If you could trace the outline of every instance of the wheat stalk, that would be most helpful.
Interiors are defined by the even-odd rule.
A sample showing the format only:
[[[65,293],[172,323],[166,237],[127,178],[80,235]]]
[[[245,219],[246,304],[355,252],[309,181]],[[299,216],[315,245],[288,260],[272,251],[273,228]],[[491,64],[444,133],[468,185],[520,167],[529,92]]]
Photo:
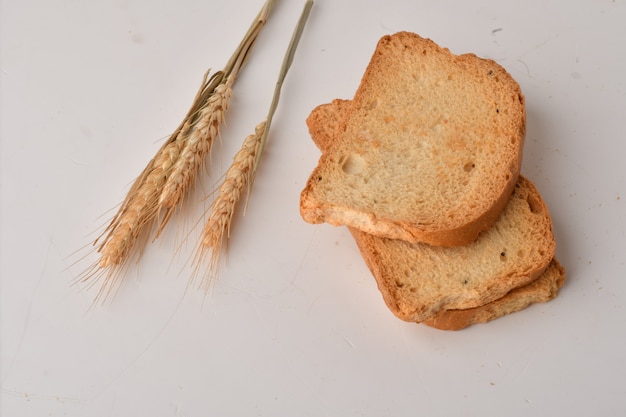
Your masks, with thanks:
[[[225,174],[225,178],[219,188],[217,196],[210,208],[211,213],[203,229],[198,251],[195,259],[197,272],[192,275],[192,281],[196,279],[196,275],[200,264],[210,252],[209,273],[203,277],[199,287],[207,291],[217,275],[225,237],[229,239],[231,225],[236,206],[243,194],[245,187],[249,191],[255,177],[262,152],[267,141],[270,126],[277,107],[284,80],[293,60],[297,46],[301,36],[313,3],[313,0],[307,0],[291,39],[281,67],[270,107],[266,119],[255,127],[255,132],[244,139],[241,149],[236,154],[230,167]]]
[[[159,215],[163,212],[155,237],[159,235],[171,217],[173,211],[187,192],[211,146],[212,141],[217,135],[218,128],[224,117],[232,91],[232,86],[248,57],[261,30],[265,25],[276,0],[267,0],[223,70],[217,72],[209,78],[207,72],[190,108],[182,122],[158,151],[134,182],[117,212],[104,231],[93,243],[100,255],[99,261],[79,277],[78,281],[93,284],[93,280],[103,276],[105,278],[95,300],[105,298],[119,285],[123,270],[129,258],[135,254],[140,255],[146,242],[138,244],[140,236],[150,233]]]

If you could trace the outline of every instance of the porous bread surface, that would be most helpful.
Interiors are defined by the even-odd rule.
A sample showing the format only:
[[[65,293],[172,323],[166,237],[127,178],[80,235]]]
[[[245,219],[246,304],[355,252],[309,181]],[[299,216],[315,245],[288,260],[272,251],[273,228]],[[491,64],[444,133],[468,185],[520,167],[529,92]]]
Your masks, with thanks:
[[[333,141],[338,140],[336,134],[342,121],[346,115],[351,105],[351,100],[335,99],[330,103],[326,103],[319,105],[311,111],[306,121],[311,138],[316,145],[322,152],[326,152],[328,148],[332,145]]]
[[[485,305],[469,309],[451,310],[445,310],[422,322],[428,326],[444,330],[460,330],[474,324],[485,323],[526,308],[533,304],[550,301],[556,297],[560,288],[565,284],[565,270],[555,257],[543,273],[537,279],[526,285],[512,290],[504,296]]]
[[[472,308],[486,304],[503,296],[511,290],[530,283],[543,272],[553,257],[556,246],[552,230],[552,224],[548,209],[534,185],[521,175],[507,205],[494,225],[479,235],[475,241],[467,245],[458,247],[439,247],[393,239],[383,238],[350,228],[365,261],[375,278],[385,301],[392,312],[405,321],[422,322],[443,310]]]
[[[355,95],[335,134],[337,138],[321,157],[301,194],[300,210],[304,220],[311,223],[326,222],[337,225],[346,225],[381,236],[445,246],[466,244],[494,222],[508,199],[519,173],[525,129],[524,98],[518,85],[504,69],[493,61],[479,58],[472,54],[458,56],[413,33],[402,32],[381,38]]]

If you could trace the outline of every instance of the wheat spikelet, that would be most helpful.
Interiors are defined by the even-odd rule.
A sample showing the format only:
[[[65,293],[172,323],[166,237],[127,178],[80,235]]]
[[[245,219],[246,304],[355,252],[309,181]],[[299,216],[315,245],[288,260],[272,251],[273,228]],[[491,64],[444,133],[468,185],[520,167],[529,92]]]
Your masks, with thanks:
[[[153,197],[150,190],[146,188],[141,189],[138,194],[136,199],[131,202],[124,212],[119,218],[110,236],[98,251],[101,253],[99,264],[99,268],[106,268],[110,266],[116,266],[125,262],[135,243],[140,233],[143,226],[149,221],[156,206],[153,203]]]
[[[235,208],[242,195],[249,185],[254,173],[259,153],[261,149],[266,123],[262,121],[255,129],[255,133],[248,136],[244,141],[241,148],[233,158],[233,162],[226,173],[224,181],[219,187],[218,194],[210,209],[211,213],[202,231],[199,252],[196,262],[201,262],[210,250],[211,254],[209,281],[215,274],[218,267],[224,236],[229,237],[232,220]],[[207,288],[209,283],[204,281],[202,287]]]
[[[170,172],[176,161],[177,161],[184,146],[184,142],[183,138],[187,135],[191,127],[189,120],[185,120],[180,130],[173,139],[166,144],[159,152],[156,156],[154,164],[155,170],[162,174],[164,178],[168,177]],[[157,175],[155,171],[153,175]]]
[[[160,176],[150,173],[136,189],[131,191],[118,213],[107,229],[108,233],[98,248],[101,255],[99,263],[100,268],[119,265],[125,262],[134,245],[144,225],[154,218],[156,211],[156,205]]]

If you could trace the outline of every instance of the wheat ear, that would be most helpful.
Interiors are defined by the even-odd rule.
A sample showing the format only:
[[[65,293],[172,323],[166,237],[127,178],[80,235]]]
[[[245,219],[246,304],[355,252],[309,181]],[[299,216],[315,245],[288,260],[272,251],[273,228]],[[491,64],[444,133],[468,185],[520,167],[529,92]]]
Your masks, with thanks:
[[[263,122],[256,126],[255,133],[248,136],[244,141],[241,148],[233,158],[233,162],[225,174],[225,178],[219,188],[217,196],[213,202],[210,209],[211,214],[203,229],[199,257],[204,258],[207,252],[211,252],[210,266],[212,271],[217,271],[224,236],[230,236],[230,227],[237,203],[248,186],[256,165],[266,123]],[[206,289],[210,282],[205,281],[199,286]],[[213,277],[209,276],[209,280]]]
[[[120,208],[106,229],[94,243],[100,255],[100,259],[94,269],[84,274],[81,281],[88,282],[101,275],[105,278],[96,299],[105,298],[112,293],[114,287],[119,286],[123,269],[142,233],[150,229],[150,224],[154,222],[158,211],[158,197],[165,180],[168,171],[179,152],[174,135],[162,146],[157,154],[149,163],[142,173],[133,184]],[[185,132],[188,127],[183,125],[180,132]],[[98,274],[98,271],[106,271],[104,274]]]
[[[106,298],[121,281],[123,270],[128,259],[135,254],[141,255],[146,241],[138,244],[140,236],[147,236],[164,208],[163,219],[157,231],[157,237],[171,216],[173,209],[186,190],[173,190],[173,198],[162,197],[170,175],[175,171],[177,182],[187,187],[195,175],[193,170],[188,170],[182,178],[176,168],[186,169],[188,162],[195,167],[199,165],[199,155],[206,153],[207,144],[193,140],[204,132],[208,132],[208,136],[215,137],[231,94],[232,84],[245,62],[261,30],[265,25],[276,0],[267,0],[223,70],[216,73],[208,80],[208,71],[187,115],[134,182],[117,212],[106,228],[93,243],[100,255],[99,261],[82,274],[76,281],[93,284],[96,278],[105,276],[104,282],[95,299]]]
[[[271,123],[277,107],[284,80],[293,60],[297,46],[301,36],[313,3],[313,0],[307,0],[286,52],[266,119],[255,127],[255,133],[246,137],[241,148],[235,156],[232,164],[226,173],[225,178],[218,191],[218,195],[210,208],[211,213],[202,232],[201,239],[196,259],[196,274],[199,269],[199,265],[210,251],[209,273],[203,277],[199,287],[205,290],[209,288],[217,275],[225,237],[229,239],[231,225],[236,206],[242,195],[245,188],[249,190],[254,179],[262,152],[266,143]],[[192,280],[197,279],[194,273]]]
[[[232,87],[248,57],[251,50],[274,5],[277,0],[267,0],[238,47],[237,52],[233,54],[218,78],[219,82],[214,89],[208,89],[209,95],[205,92],[198,95],[197,101],[205,103],[194,107],[197,111],[189,116],[192,120],[192,128],[187,136],[182,139],[185,143],[179,158],[174,165],[159,197],[159,209],[163,214],[156,235],[158,237],[170,220],[175,211],[181,208],[182,201],[189,192],[207,156],[210,152],[213,144],[219,134],[220,127],[224,120],[225,116],[232,93]]]
[[[174,164],[160,194],[158,204],[165,212],[160,229],[168,222],[175,208],[186,194],[205,160],[205,156],[210,153],[213,143],[218,136],[220,126],[224,120],[225,114],[228,109],[229,101],[232,95],[232,86],[235,78],[231,75],[223,84],[218,85],[213,94],[209,97],[207,105],[198,111],[198,119],[185,139],[183,147],[178,158]]]

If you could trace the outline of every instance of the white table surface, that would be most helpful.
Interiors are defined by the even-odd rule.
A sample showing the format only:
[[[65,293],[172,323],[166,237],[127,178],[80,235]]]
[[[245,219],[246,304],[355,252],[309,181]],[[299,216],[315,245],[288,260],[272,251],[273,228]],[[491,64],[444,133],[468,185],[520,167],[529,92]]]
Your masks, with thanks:
[[[2,416],[556,416],[626,416],[626,178],[624,137],[626,116],[626,1],[509,1],[317,0],[286,83],[245,216],[238,215],[220,276],[208,298],[186,289],[193,244],[180,246],[180,235],[192,231],[196,216],[178,217],[163,238],[148,247],[139,266],[131,269],[114,300],[90,310],[94,291],[69,285],[84,268],[74,252],[90,243],[167,134],[180,123],[207,68],[221,69],[260,8],[262,0],[212,1],[148,1],[2,0],[1,5],[1,327],[0,386]],[[352,96],[379,37],[402,30],[414,31],[457,53],[472,52],[498,61],[518,80],[527,99],[527,131],[523,173],[535,182],[551,210],[560,260],[567,269],[567,282],[557,299],[495,321],[452,333],[397,320],[387,309],[346,228],[305,224],[298,212],[299,195],[320,154],[309,138],[304,120],[317,104]],[[303,2],[279,0],[238,82],[220,144],[215,147],[204,190],[213,187],[243,139],[266,114],[282,57]],[[78,251],[93,263],[94,253]]]

